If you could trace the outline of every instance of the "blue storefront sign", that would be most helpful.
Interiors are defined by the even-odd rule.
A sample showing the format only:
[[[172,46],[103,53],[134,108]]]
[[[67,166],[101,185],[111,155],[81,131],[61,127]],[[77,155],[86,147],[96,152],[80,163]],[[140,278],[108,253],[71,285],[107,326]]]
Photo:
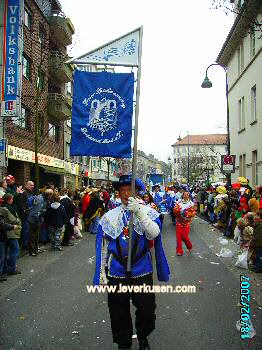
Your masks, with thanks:
[[[7,140],[5,139],[0,139],[0,167],[5,167],[6,165],[6,160],[7,160],[6,156]]]
[[[17,114],[16,105],[17,105],[19,72],[18,68],[19,52],[19,35],[20,13],[20,0],[5,0],[5,16],[4,49],[4,85],[3,98],[1,112],[1,116],[14,116]]]

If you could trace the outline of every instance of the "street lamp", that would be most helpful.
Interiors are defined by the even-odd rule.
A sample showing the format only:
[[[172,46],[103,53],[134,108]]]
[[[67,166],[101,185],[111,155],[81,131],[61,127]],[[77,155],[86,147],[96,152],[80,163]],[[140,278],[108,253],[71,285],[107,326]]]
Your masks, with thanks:
[[[189,185],[190,171],[190,155],[189,140],[189,131],[185,130],[187,133],[187,154],[188,152],[187,157],[187,182]],[[179,136],[177,139],[178,141],[182,141],[182,138],[180,137],[180,133]]]
[[[202,88],[210,88],[212,87],[212,83],[209,79],[207,75],[208,69],[212,66],[219,66],[223,68],[225,73],[226,79],[226,93],[227,113],[227,155],[230,155],[230,137],[229,118],[229,108],[228,89],[228,76],[227,69],[225,66],[218,63],[214,63],[210,65],[209,65],[206,70],[206,75],[201,85]],[[228,173],[227,176],[227,180],[229,188],[231,185],[231,173]]]

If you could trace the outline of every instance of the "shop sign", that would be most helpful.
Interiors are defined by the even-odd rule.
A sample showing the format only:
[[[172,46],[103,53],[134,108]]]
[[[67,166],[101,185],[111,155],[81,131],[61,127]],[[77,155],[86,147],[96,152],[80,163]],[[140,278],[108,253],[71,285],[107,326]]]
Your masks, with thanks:
[[[4,62],[3,77],[3,97],[1,109],[1,116],[13,116],[17,115],[17,106],[18,86],[19,68],[18,70],[19,48],[19,35],[20,13],[20,0],[5,0],[4,4],[4,35],[3,50],[4,54],[3,58]]]
[[[64,164],[65,166],[64,167],[66,172],[74,175],[78,175],[79,171],[79,165],[74,163],[68,162],[65,161]]]
[[[20,148],[10,145],[8,145],[8,158],[22,161],[34,163],[35,161],[35,153],[29,150],[24,149]],[[38,162],[40,165],[44,165],[63,169],[65,168],[64,164],[64,160],[55,158],[47,155],[45,155],[38,153]]]

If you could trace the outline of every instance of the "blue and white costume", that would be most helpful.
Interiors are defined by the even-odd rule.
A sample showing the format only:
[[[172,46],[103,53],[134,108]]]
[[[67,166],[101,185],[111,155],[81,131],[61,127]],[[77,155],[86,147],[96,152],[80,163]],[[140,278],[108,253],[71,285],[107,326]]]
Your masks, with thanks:
[[[130,212],[123,204],[105,214],[101,219],[98,229],[96,243],[96,269],[94,277],[94,284],[97,285],[102,283],[106,283],[107,277],[122,278],[126,278],[126,268],[128,252],[128,240],[124,233],[124,228],[128,226],[129,222]],[[147,228],[143,224],[143,220],[139,220],[134,214],[134,229],[132,237],[133,244],[132,255],[132,266],[131,277],[135,278],[140,277],[153,272],[152,259],[149,246],[149,240],[153,238],[148,232]],[[156,264],[158,279],[161,281],[168,281],[170,272],[162,246],[161,235],[157,233],[157,237],[154,239],[155,243]],[[157,225],[154,229],[159,228],[158,233],[161,231],[161,223],[159,219],[159,213],[153,209],[147,206],[143,206],[143,210],[146,210],[146,214],[150,221]]]
[[[131,197],[127,198],[123,195],[124,202],[128,202],[128,206],[122,204],[118,207],[106,213],[101,219],[96,238],[96,268],[94,278],[94,285],[104,284],[107,283],[109,287],[114,286],[117,288],[114,292],[108,292],[108,305],[110,316],[113,342],[118,344],[118,349],[129,349],[132,344],[132,336],[133,332],[132,319],[130,312],[130,301],[136,308],[136,331],[140,349],[150,349],[148,344],[147,337],[155,328],[155,310],[156,306],[154,293],[142,292],[137,293],[133,291],[126,293],[119,292],[120,285],[137,286],[153,286],[153,267],[151,254],[149,244],[150,240],[154,239],[157,273],[159,281],[168,281],[170,272],[163,249],[161,239],[161,223],[159,219],[159,213],[149,206],[144,205],[138,202],[135,198]],[[131,275],[127,273],[128,245],[130,239],[128,230],[131,212],[133,213],[133,221],[131,265]],[[131,190],[131,177],[128,175],[124,175],[119,179],[118,188],[121,197],[121,186],[127,186],[125,190]],[[136,189],[141,191],[141,185],[137,184],[136,178]]]

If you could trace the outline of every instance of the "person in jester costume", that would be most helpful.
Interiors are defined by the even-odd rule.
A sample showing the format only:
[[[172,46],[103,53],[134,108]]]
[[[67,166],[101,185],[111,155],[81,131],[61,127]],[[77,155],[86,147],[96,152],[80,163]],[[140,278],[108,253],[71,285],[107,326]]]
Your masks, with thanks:
[[[120,206],[106,213],[101,219],[98,229],[96,243],[96,268],[94,278],[94,285],[107,284],[109,286],[116,286],[115,292],[108,292],[108,305],[110,316],[113,342],[117,344],[119,349],[130,349],[132,345],[133,326],[130,311],[130,299],[136,308],[136,315],[135,326],[140,350],[151,350],[147,338],[155,328],[155,310],[156,306],[155,301],[155,296],[152,289],[149,293],[142,291],[138,293],[129,289],[127,293],[118,292],[120,287],[125,286],[136,286],[153,287],[153,269],[152,258],[150,250],[149,241],[154,239],[154,244],[156,265],[158,280],[168,282],[170,271],[162,245],[161,236],[161,223],[159,219],[159,213],[135,198],[131,197],[131,175],[123,175],[114,186],[118,191],[122,202]],[[132,240],[131,276],[127,272],[127,266],[129,235],[129,221],[131,211],[134,215],[134,220]],[[140,192],[144,184],[136,178],[136,190]]]

